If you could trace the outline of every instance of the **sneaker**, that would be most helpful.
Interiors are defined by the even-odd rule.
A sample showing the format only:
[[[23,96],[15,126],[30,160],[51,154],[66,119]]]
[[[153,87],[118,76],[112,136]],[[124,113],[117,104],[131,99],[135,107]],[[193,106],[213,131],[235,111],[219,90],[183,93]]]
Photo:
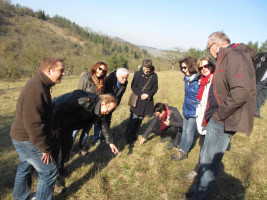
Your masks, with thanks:
[[[166,147],[168,150],[171,150],[174,146],[173,140],[170,140],[170,141]]]
[[[261,114],[255,114],[255,117],[261,119],[263,118],[259,115]]]
[[[171,160],[178,161],[180,161],[187,158],[188,156],[188,152],[179,151],[179,153],[173,154],[171,156]]]
[[[187,175],[186,174],[186,178],[189,180],[191,180],[195,178],[198,174],[198,173],[193,170]]]
[[[170,136],[166,136],[164,137],[159,137],[161,138],[157,140],[158,143],[162,143],[170,140],[171,139]]]

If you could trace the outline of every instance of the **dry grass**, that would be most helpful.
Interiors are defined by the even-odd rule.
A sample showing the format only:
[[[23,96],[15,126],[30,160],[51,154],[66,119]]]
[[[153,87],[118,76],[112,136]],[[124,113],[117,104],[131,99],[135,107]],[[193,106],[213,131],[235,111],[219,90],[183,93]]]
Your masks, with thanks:
[[[170,155],[176,151],[175,149],[170,151],[165,148],[166,143],[162,144],[157,143],[158,138],[152,134],[147,142],[141,147],[137,141],[134,145],[127,145],[124,140],[124,134],[127,124],[127,120],[129,116],[129,109],[127,103],[130,92],[130,83],[120,105],[114,113],[111,126],[115,139],[115,143],[118,147],[120,151],[119,155],[115,156],[111,153],[109,147],[105,144],[101,144],[90,148],[90,153],[83,157],[74,153],[67,166],[72,172],[70,176],[65,179],[67,190],[64,194],[54,196],[54,199],[61,200],[81,200],[85,199],[114,200],[136,200],[141,199],[152,200],[162,200],[183,199],[182,195],[190,186],[192,182],[186,180],[185,175],[193,169],[198,159],[199,147],[197,144],[189,155],[189,158],[180,162],[174,162],[170,160]],[[264,119],[255,119],[254,127],[252,135],[248,138],[243,134],[237,133],[232,139],[230,152],[226,152],[223,160],[222,169],[217,184],[214,199],[219,200],[232,199],[230,200],[244,199],[248,200],[267,199],[267,172],[266,168],[267,158],[266,154],[267,128],[266,122],[267,116],[267,104],[261,109],[261,113]],[[1,82],[0,87],[0,98],[1,102],[0,107],[0,149],[1,153],[0,166],[0,199],[12,199],[12,192],[18,157],[9,137],[9,132],[11,123],[14,119],[15,105],[20,91],[26,81],[21,81],[14,83]],[[184,92],[183,87],[182,74],[178,72],[159,72],[159,90],[155,97],[155,102],[164,102],[177,107],[181,113]],[[78,83],[79,77],[66,77],[61,83],[53,88],[52,95],[54,97],[76,89]],[[146,118],[141,128],[140,133],[144,131],[150,119]],[[77,152],[77,147],[75,144],[73,152]],[[131,83],[133,73],[129,78]],[[36,185],[36,177],[33,184]]]

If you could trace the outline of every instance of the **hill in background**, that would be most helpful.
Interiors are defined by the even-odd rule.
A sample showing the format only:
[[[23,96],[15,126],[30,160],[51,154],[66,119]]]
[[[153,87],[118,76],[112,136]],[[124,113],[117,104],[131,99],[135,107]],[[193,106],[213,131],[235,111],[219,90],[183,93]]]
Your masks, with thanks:
[[[166,64],[166,58],[155,57],[149,53],[146,49],[142,49],[137,46],[118,38],[113,38],[95,33],[88,28],[81,27],[67,19],[57,15],[52,17],[45,15],[44,11],[34,11],[29,8],[18,5],[20,4],[13,5],[6,1],[0,0],[0,79],[16,80],[23,77],[32,76],[38,68],[41,61],[44,57],[55,57],[63,59],[66,66],[67,75],[79,75],[83,72],[89,69],[98,61],[103,61],[108,64],[110,72],[119,67],[125,67],[130,69],[130,71],[135,71],[144,58],[152,58],[154,66],[159,70],[170,69],[170,65]]]

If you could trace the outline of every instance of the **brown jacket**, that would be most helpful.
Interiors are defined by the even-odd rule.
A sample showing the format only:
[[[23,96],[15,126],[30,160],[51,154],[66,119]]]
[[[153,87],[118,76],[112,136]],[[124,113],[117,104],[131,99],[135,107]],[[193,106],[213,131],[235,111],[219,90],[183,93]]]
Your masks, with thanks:
[[[214,74],[213,91],[216,99],[219,105],[218,109],[213,113],[213,119],[218,122],[223,120],[225,124],[225,131],[229,131],[242,132],[248,135],[252,132],[254,116],[256,105],[256,91],[255,72],[251,58],[253,51],[249,52],[243,51],[244,43],[236,46],[224,48],[220,48],[217,58],[217,64],[216,69]]]
[[[26,141],[28,140],[35,146],[43,153],[50,151],[49,138],[51,134],[52,124],[52,102],[51,98],[50,89],[54,84],[45,74],[39,71],[23,88],[17,102],[15,121],[11,126],[10,137],[13,139],[21,141]]]

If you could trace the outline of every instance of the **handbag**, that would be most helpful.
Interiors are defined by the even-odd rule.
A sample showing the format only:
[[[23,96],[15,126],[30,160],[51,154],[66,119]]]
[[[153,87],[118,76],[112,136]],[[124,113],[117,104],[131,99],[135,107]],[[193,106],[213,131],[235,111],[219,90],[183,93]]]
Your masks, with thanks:
[[[131,93],[128,103],[129,106],[136,107],[138,99],[138,97],[135,93]]]
[[[138,97],[135,93],[131,93],[128,103],[128,105],[132,107],[136,107],[137,105]],[[143,92],[145,88],[146,88],[152,77],[152,75],[151,75],[148,80],[144,87],[143,86],[142,92]]]

